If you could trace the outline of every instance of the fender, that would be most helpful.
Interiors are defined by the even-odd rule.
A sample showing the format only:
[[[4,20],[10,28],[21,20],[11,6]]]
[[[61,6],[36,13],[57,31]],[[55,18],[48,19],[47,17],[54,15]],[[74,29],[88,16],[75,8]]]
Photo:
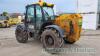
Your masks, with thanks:
[[[16,29],[26,30],[25,25],[17,25]]]
[[[61,38],[64,38],[64,30],[62,30],[59,26],[55,25],[51,25],[44,27],[47,28],[52,28],[56,29],[59,33]]]

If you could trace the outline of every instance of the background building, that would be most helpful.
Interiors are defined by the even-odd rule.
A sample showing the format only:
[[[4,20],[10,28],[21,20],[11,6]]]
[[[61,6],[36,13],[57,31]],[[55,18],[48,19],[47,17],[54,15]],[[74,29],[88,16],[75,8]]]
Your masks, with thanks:
[[[91,29],[95,30],[99,28],[97,27],[100,26],[100,19],[99,14],[100,16],[99,12],[100,10],[100,2],[99,4],[100,0],[77,0],[77,12],[81,13],[85,13],[87,14],[82,14],[83,18],[83,29]]]
[[[57,8],[56,9],[57,13],[64,13],[62,12],[67,13],[84,13],[82,14],[83,18],[83,24],[82,28],[85,29],[90,29],[94,30],[98,29],[98,26],[100,26],[100,0],[69,0],[71,1],[67,0],[69,1],[64,0],[60,0],[58,1],[60,5],[57,5],[59,4],[55,2],[55,4]],[[61,1],[62,4],[60,4]],[[61,8],[58,7],[63,7]]]

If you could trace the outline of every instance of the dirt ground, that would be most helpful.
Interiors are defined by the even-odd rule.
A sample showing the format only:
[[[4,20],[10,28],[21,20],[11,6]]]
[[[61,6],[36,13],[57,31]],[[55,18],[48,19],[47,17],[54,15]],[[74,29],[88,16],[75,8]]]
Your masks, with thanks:
[[[28,41],[29,42],[25,44],[19,43],[16,41],[15,35],[14,30],[15,32],[15,25],[14,27],[8,28],[0,28],[0,56],[99,56],[100,50],[100,44],[99,46],[100,40],[100,30],[95,31],[87,30],[83,31],[82,35],[79,41],[78,41],[74,44],[70,45],[72,44],[65,44],[63,48],[61,53],[57,54],[50,54],[44,51],[42,47],[42,44],[36,40],[32,39]]]

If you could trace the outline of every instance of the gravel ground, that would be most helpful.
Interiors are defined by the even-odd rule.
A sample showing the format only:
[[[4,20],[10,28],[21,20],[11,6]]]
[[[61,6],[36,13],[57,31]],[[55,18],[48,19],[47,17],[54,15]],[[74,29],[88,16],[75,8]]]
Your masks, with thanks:
[[[95,31],[89,30],[87,30],[83,31],[82,35],[79,41],[78,41],[74,44],[70,45],[72,44],[65,44],[63,48],[61,53],[57,54],[50,54],[44,51],[42,47],[42,44],[39,42],[33,39],[29,40],[28,43],[24,44],[20,43],[17,42],[15,38],[15,32],[14,34],[15,28],[15,26],[14,26],[10,28],[0,28],[0,56],[99,56],[100,48],[100,44],[99,46],[100,40],[99,42],[100,38],[100,30]]]

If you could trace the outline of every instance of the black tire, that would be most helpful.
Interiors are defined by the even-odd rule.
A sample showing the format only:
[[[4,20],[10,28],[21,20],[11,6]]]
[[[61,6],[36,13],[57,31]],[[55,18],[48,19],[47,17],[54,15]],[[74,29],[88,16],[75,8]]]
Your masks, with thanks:
[[[42,33],[41,38],[43,45],[44,48],[48,52],[53,54],[53,53],[56,53],[60,51],[60,48],[63,46],[63,43],[64,41],[63,41],[63,38],[61,38],[57,35],[57,33],[55,33],[53,30],[50,30],[50,29],[49,30],[46,30]],[[50,41],[50,39],[49,38],[51,38],[52,41]],[[52,42],[50,43],[50,42]],[[59,49],[58,49],[59,48]]]
[[[72,41],[74,42],[66,42],[69,44],[73,44],[77,41]]]
[[[15,36],[16,34],[16,40],[20,43],[26,43],[28,39],[28,36],[27,31],[22,30],[20,29],[16,29]]]
[[[76,41],[71,42],[64,39],[65,44],[74,44]]]

